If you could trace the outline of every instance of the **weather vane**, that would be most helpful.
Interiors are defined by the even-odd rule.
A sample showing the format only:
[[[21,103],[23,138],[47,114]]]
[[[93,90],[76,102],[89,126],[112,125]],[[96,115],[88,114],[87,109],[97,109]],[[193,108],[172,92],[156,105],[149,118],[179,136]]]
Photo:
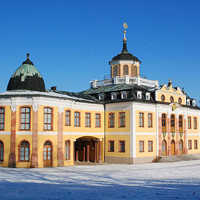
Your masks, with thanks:
[[[126,33],[127,31],[126,30],[128,27],[127,23],[125,21],[123,24],[124,32],[123,30],[124,34],[124,40],[126,40]]]

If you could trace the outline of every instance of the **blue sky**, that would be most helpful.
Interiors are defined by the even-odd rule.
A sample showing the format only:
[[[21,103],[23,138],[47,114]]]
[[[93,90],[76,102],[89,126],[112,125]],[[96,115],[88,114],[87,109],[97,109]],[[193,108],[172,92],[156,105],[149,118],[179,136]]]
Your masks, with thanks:
[[[105,75],[109,75],[110,70],[108,62],[121,51],[122,46],[123,30],[122,25],[125,20],[128,24],[127,36],[128,40],[128,50],[136,56],[142,61],[141,70],[142,75],[150,79],[159,80],[160,84],[167,83],[168,79],[172,79],[174,85],[184,87],[186,92],[191,96],[199,99],[200,53],[200,0],[194,0],[190,1],[186,0],[128,0],[124,1],[120,0],[90,0],[78,1],[56,0],[13,1],[9,0],[5,1],[2,0],[0,6],[0,66],[1,70],[0,79],[0,92],[5,91],[10,77],[15,70],[25,59],[27,51],[31,54],[31,59],[44,78],[47,89],[55,85],[59,90],[76,91],[87,89],[89,86],[89,81],[96,79],[103,79]]]

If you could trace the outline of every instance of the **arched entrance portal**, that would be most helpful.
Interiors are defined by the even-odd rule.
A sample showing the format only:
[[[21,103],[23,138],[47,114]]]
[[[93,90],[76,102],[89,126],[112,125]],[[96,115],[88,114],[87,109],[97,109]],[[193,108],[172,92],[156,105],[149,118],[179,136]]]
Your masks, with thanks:
[[[52,145],[50,141],[46,141],[44,144],[43,155],[43,161],[44,167],[52,167]]]
[[[162,143],[162,156],[167,156],[167,144],[166,140],[163,140]]]
[[[175,141],[173,139],[171,142],[171,154],[172,156],[175,155]]]
[[[101,143],[97,138],[93,137],[82,137],[78,139],[77,139],[75,143],[75,161],[78,162],[94,162],[92,163],[99,162],[101,159]]]

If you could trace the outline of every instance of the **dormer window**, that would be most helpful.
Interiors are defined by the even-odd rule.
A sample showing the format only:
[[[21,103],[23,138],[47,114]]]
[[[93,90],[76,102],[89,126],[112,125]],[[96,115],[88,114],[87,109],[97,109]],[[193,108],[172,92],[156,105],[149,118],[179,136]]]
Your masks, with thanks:
[[[121,99],[127,99],[127,92],[126,91],[122,91],[121,94]]]
[[[100,101],[104,100],[104,94],[99,94],[99,96],[98,96]]]
[[[137,97],[138,99],[142,99],[142,92],[141,91],[137,91]]]
[[[187,105],[190,106],[190,99],[187,99]]]
[[[195,107],[196,105],[196,101],[194,100],[192,100],[192,106]]]
[[[114,92],[112,93],[111,94],[111,100],[113,100],[117,99],[117,94],[118,93]]]
[[[150,93],[148,91],[146,94],[146,100],[150,100]]]

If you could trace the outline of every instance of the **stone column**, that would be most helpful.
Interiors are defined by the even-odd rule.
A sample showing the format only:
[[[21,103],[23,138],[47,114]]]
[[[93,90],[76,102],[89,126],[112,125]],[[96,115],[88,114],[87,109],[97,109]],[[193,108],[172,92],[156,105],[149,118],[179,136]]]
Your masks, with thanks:
[[[102,161],[102,141],[100,139],[99,144],[99,163],[103,162]]]
[[[175,125],[176,123],[176,131],[174,141],[175,139],[175,155],[178,155],[179,153],[178,140],[178,135],[180,134],[179,131],[179,123],[178,119],[180,119],[176,117],[175,119],[176,121]]]
[[[37,104],[33,104],[32,110],[33,115],[32,120],[32,149],[31,166],[33,168],[37,168],[38,166],[38,106]]]
[[[11,105],[11,129],[10,144],[10,151],[9,158],[8,167],[12,167],[12,168],[16,167],[16,110],[17,106],[15,105]]]
[[[171,129],[170,116],[167,118],[167,126],[168,140],[168,156],[171,156],[171,133],[170,135]]]
[[[97,161],[97,151],[98,153],[97,148],[97,141],[95,141],[95,164]]]
[[[159,136],[158,134],[159,140],[159,156],[162,156],[162,136],[161,138],[162,132],[162,121],[160,115],[159,117],[158,124],[159,122],[158,126],[158,130],[159,128],[158,132]]]
[[[88,163],[90,160],[90,146],[91,145],[87,144],[87,158],[86,159]]]
[[[186,119],[184,119],[184,127],[183,140],[183,153],[187,154],[188,153],[187,140],[187,134],[186,129],[187,131],[186,126]]]
[[[58,112],[57,127],[58,125],[57,140],[57,155],[58,163],[58,167],[60,167],[64,166],[64,161],[63,146],[63,109],[64,111],[63,107],[59,107]]]
[[[84,145],[83,150],[83,162],[85,162],[86,161],[85,156],[86,151],[86,147]]]

